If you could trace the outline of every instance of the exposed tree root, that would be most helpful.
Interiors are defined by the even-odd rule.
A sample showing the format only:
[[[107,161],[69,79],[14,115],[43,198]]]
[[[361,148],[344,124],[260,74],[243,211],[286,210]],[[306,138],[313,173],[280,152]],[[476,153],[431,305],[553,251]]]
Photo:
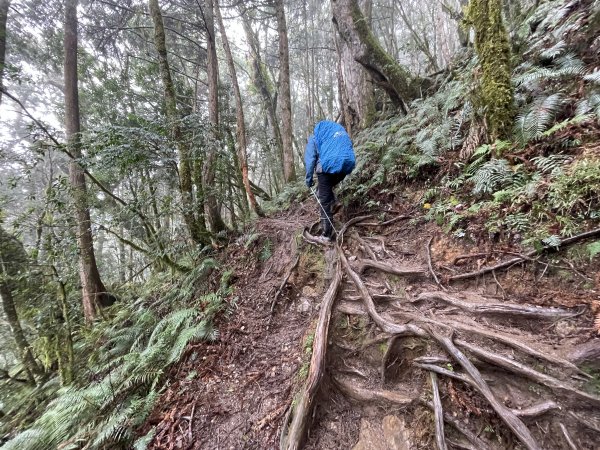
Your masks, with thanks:
[[[486,267],[479,270],[463,274],[453,276],[448,278],[450,282],[473,278],[498,270],[505,269],[519,263],[527,261],[530,258],[539,254],[538,250],[533,250],[522,255],[492,266]],[[561,240],[560,248],[562,248],[585,239],[598,236],[600,235],[600,228]],[[558,249],[554,247],[546,247],[544,251],[555,251]]]
[[[505,315],[511,315],[525,317],[532,317],[546,319],[553,319],[571,317],[580,314],[580,312],[574,312],[559,308],[552,308],[529,306],[507,303],[476,303],[464,301],[454,297],[444,292],[423,292],[412,302],[423,301],[440,301],[470,312],[474,314]]]
[[[377,260],[377,257],[374,252],[366,241],[361,238],[358,234],[358,233],[355,232],[350,236],[358,242],[365,253],[366,254],[373,260]]]
[[[292,413],[291,423],[286,433],[285,426],[282,432],[286,434],[284,439],[285,444],[281,449],[292,450],[300,449],[306,434],[315,396],[317,392],[324,372],[325,358],[328,339],[328,331],[332,307],[341,284],[342,276],[339,259],[338,261],[335,274],[322,300],[318,323],[315,330],[310,368],[307,379],[302,390],[297,397],[296,405]],[[341,254],[339,247],[337,252]]]
[[[454,344],[451,338],[447,336],[443,336],[436,333],[431,333],[434,337],[446,350],[467,372],[473,380],[476,388],[486,399],[500,417],[526,447],[530,450],[539,450],[540,448],[527,427],[510,409],[498,401],[481,375],[479,371],[473,364]]]
[[[395,343],[398,337],[396,334],[387,340],[387,345],[386,349],[382,358],[382,362],[380,370],[381,379],[383,384],[385,382],[385,378],[388,365],[389,358]]]
[[[450,414],[444,411],[443,418],[444,416],[444,421],[450,425],[466,437],[469,442],[474,446],[473,448],[477,450],[491,450],[488,444],[481,439],[475,434],[469,430],[464,428],[460,422],[454,417]],[[433,411],[434,407],[433,403],[429,402],[421,401],[421,403],[428,407]]]
[[[338,377],[334,377],[334,381],[339,388],[345,395],[357,401],[362,402],[387,401],[397,405],[406,406],[412,403],[415,399],[414,397],[408,396],[396,391],[384,390],[360,387],[353,383],[349,380]]]
[[[351,219],[347,222],[344,225],[340,231],[337,238],[340,244],[340,246],[343,241],[345,233],[350,226],[357,224],[365,220],[369,219],[373,217],[372,215],[364,215],[366,216],[361,216]]]
[[[447,447],[444,430],[444,417],[436,374],[434,372],[430,372],[430,379],[432,387],[433,399],[434,413],[435,419],[436,441],[438,450],[447,450]]]
[[[571,437],[566,428],[561,422],[559,425],[565,439],[571,450],[578,450],[578,448]]]
[[[516,339],[503,333],[496,332],[477,326],[446,318],[443,318],[443,321],[426,318],[420,315],[416,315],[411,313],[401,312],[400,314],[408,319],[456,330],[459,331],[470,332],[502,343],[520,351],[528,355],[568,368],[572,371],[589,378],[589,375],[582,371],[574,364],[564,359],[545,352],[540,351],[531,347]]]
[[[372,268],[388,273],[395,275],[403,276],[407,276],[422,275],[427,274],[427,270],[419,267],[410,266],[404,267],[400,267],[388,264],[383,262],[372,260],[364,259],[360,261],[358,269],[359,273],[363,274],[367,268]]]
[[[600,405],[600,397],[595,396],[579,390],[555,378],[537,371],[523,364],[511,359],[504,357],[497,353],[492,353],[488,351],[464,341],[457,339],[455,343],[465,348],[479,358],[487,362],[527,378],[555,390],[558,390],[572,396],[575,396],[592,404],[596,405]]]
[[[517,416],[525,418],[535,418],[554,410],[558,410],[561,409],[559,405],[554,402],[550,400],[537,404],[531,406],[527,408],[519,409],[512,408],[512,410]]]
[[[434,270],[432,262],[431,251],[431,244],[434,238],[433,235],[428,242],[426,249],[427,249],[427,258],[429,270],[435,282],[441,289],[445,291],[446,289],[440,282]]]
[[[391,334],[405,335],[414,335],[424,337],[428,336],[427,332],[418,326],[411,324],[400,325],[389,321],[385,319],[377,312],[372,298],[366,287],[359,276],[350,266],[341,248],[339,254],[342,265],[360,293],[369,315],[376,324],[384,331]]]
[[[300,260],[300,253],[299,251],[293,264],[289,268],[271,303],[269,320],[267,326],[267,330],[269,329],[273,315],[275,306],[277,301],[279,297],[286,285],[291,275],[297,266]]]

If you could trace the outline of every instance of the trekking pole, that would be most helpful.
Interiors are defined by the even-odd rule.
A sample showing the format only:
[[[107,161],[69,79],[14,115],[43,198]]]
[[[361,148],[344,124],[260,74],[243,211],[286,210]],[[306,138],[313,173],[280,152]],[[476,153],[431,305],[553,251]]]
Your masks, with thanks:
[[[310,190],[313,195],[317,201],[330,224],[335,232],[337,236],[339,234],[333,223],[319,199],[315,191],[311,186],[310,189]]]

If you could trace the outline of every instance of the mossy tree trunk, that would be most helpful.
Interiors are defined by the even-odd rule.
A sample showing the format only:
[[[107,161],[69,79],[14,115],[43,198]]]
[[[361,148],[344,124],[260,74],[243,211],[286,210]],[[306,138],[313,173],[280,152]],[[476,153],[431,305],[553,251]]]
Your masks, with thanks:
[[[269,158],[269,165],[273,178],[271,186],[275,186],[276,191],[281,186],[280,178],[283,173],[283,144],[281,131],[278,120],[276,116],[275,95],[272,82],[262,60],[260,52],[260,47],[257,36],[252,28],[248,10],[240,7],[240,14],[244,30],[249,47],[250,53],[251,80],[260,97],[267,115],[268,122],[272,129],[275,146],[275,158]]]
[[[296,177],[293,149],[293,135],[290,85],[289,50],[287,27],[283,0],[275,0],[275,8],[277,23],[279,47],[279,61],[280,65],[279,76],[279,93],[278,97],[281,114],[282,124],[283,162],[284,180],[286,184],[295,181]]]
[[[218,86],[218,62],[216,50],[214,15],[214,7],[213,0],[205,0],[203,12],[206,32],[207,52],[207,67],[208,101],[209,119],[211,127],[211,139],[208,147],[203,169],[203,180],[205,203],[205,209],[208,223],[212,232],[216,234],[226,229],[225,223],[223,222],[217,202],[216,172],[217,158],[217,146],[220,145],[220,129]]]
[[[10,328],[18,351],[19,357],[27,372],[28,378],[31,383],[35,384],[34,374],[41,373],[41,369],[36,362],[22,327],[20,323],[15,303],[15,293],[17,290],[18,280],[23,278],[23,274],[27,269],[27,255],[20,241],[10,235],[0,227],[0,297],[2,309]]]
[[[338,86],[343,122],[348,133],[352,136],[359,130],[368,127],[374,119],[375,107],[375,101],[372,81],[367,70],[355,60],[352,48],[347,41],[341,40],[337,34],[335,39],[338,56]],[[359,6],[365,11],[366,19],[369,23],[369,12],[371,8],[371,0],[363,0]]]
[[[183,132],[179,124],[180,118],[177,109],[176,93],[168,61],[165,33],[162,14],[157,0],[148,0],[149,12],[154,25],[154,40],[158,55],[158,63],[164,90],[165,106],[167,118],[171,125],[171,135],[177,146],[179,161],[179,186],[182,199],[183,217],[187,227],[194,242],[201,244],[210,244],[203,214],[198,206],[194,201],[193,184],[193,168],[191,151],[183,136]]]
[[[354,60],[362,65],[370,74],[374,82],[388,94],[392,102],[404,112],[406,112],[406,103],[418,95],[415,82],[408,71],[394,60],[382,47],[373,34],[367,21],[361,11],[357,0],[332,0],[333,21],[342,42],[350,48]]]
[[[475,48],[478,55],[481,68],[481,78],[477,94],[476,102],[484,112],[490,138],[493,140],[507,137],[512,129],[515,110],[514,105],[514,90],[511,82],[510,45],[508,35],[502,19],[502,0],[471,0],[468,7],[466,18],[468,22],[475,29]]]

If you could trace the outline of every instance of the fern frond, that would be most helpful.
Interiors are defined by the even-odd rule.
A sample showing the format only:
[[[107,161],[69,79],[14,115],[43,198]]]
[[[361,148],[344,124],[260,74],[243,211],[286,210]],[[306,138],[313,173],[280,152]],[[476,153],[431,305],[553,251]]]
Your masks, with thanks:
[[[514,129],[518,141],[524,144],[540,136],[548,127],[553,120],[563,104],[564,98],[559,92],[545,97],[538,98],[523,112],[518,115]]]
[[[583,78],[585,81],[589,81],[596,84],[600,84],[600,70],[596,70],[591,73],[584,76]]]
[[[510,186],[517,186],[522,185],[524,181],[522,175],[512,170],[508,161],[504,159],[492,159],[482,165],[471,179],[474,183],[474,187],[473,191],[475,194],[486,193],[491,193],[499,188]]]
[[[550,48],[543,50],[540,54],[540,58],[547,60],[552,60],[564,53],[566,46],[565,40],[560,40]]]

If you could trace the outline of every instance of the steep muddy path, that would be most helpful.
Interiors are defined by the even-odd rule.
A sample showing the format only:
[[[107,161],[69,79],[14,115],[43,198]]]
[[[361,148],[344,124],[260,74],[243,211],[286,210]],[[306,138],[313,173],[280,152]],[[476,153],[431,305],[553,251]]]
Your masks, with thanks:
[[[273,448],[366,449],[470,448],[475,449],[595,449],[600,441],[599,341],[593,319],[598,307],[600,281],[597,264],[573,263],[560,252],[521,255],[513,249],[463,243],[447,237],[435,225],[419,222],[417,216],[394,204],[394,211],[348,217],[343,210],[339,218],[340,236],[336,244],[324,246],[312,240],[311,226],[317,218],[310,200],[278,216],[260,220],[252,232],[229,245],[221,261],[233,270],[235,292],[231,299],[231,316],[222,319],[218,341],[191,346],[182,362],[169,373],[170,383],[143,431],[156,427],[151,449],[269,449]]]

